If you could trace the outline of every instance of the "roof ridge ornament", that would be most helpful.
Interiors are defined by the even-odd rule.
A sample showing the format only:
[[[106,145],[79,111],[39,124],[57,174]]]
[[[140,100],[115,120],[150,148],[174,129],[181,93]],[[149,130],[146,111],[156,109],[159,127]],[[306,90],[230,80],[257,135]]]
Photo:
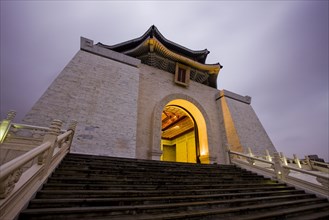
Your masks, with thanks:
[[[154,24],[151,26],[150,37],[153,38],[154,36],[154,31],[155,33],[156,26]]]

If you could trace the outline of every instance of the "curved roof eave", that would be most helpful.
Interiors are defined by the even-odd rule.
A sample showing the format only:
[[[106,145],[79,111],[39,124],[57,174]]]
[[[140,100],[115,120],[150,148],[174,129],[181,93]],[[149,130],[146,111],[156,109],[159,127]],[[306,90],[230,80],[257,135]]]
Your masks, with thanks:
[[[156,27],[157,26],[152,25],[142,36],[134,39],[117,44],[112,46],[103,44],[99,42],[99,43],[96,44],[105,48],[113,50],[119,52],[124,52],[131,49],[135,48],[140,44],[144,42],[148,37],[152,37],[151,38],[155,36],[160,42],[168,48],[176,52],[177,53],[181,54],[204,64],[208,54],[210,53],[207,49],[201,50],[191,50],[185,47],[175,43],[165,38]]]
[[[127,50],[131,50],[129,49],[134,48],[136,47],[147,39],[148,36],[152,29],[152,25],[142,36],[134,39],[123,42],[118,44],[112,45],[106,45],[99,42],[97,45],[100,45],[106,48],[119,52],[124,52]]]
[[[169,40],[164,37],[156,27],[155,25],[154,27],[155,33],[158,40],[168,48],[173,49],[173,50],[178,52],[180,50],[185,50],[185,52],[187,52],[191,54],[197,54],[203,57],[204,57],[203,63],[205,62],[207,55],[211,52],[206,49],[202,50],[192,50],[176,43]],[[200,60],[199,62],[201,62]]]
[[[155,37],[153,38],[147,37],[142,43],[137,46],[136,47],[124,52],[124,54],[128,55],[132,55],[140,52],[137,52],[147,47],[147,49],[150,45],[150,44],[154,45],[154,49],[165,56],[169,58],[190,66],[200,70],[206,71],[210,74],[218,74],[220,70],[222,67],[219,63],[211,64],[207,64],[198,62],[187,57],[181,55],[171,50],[164,45]]]

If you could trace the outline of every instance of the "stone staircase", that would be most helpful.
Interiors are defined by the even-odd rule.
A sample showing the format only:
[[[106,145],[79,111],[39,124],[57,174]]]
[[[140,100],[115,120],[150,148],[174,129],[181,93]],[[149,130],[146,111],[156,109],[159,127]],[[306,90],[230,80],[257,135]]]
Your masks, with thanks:
[[[154,161],[95,156],[72,154],[68,154],[59,166],[30,203],[27,208],[20,213],[19,219],[112,219],[116,220],[141,219],[149,220],[164,219],[244,219],[329,219],[329,203],[327,199],[323,199],[286,185],[241,169],[232,165],[208,165]]]

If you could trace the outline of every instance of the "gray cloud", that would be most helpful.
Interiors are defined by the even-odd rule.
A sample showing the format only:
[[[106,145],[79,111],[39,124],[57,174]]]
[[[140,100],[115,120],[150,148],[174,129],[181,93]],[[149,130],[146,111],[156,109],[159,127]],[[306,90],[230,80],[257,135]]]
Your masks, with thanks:
[[[245,95],[253,96],[252,104],[259,117],[278,150],[289,154],[296,153],[301,156],[308,154],[317,153],[329,161],[328,144],[328,1],[232,1],[152,2],[79,2],[1,1],[1,118],[5,117],[7,110],[14,109],[18,110],[17,120],[21,119],[42,94],[79,49],[79,37],[83,36],[107,44],[114,44],[140,36],[153,24],[169,39],[191,49],[207,49],[211,51],[208,57],[208,63],[220,62],[224,67],[218,78],[219,89],[225,89]]]

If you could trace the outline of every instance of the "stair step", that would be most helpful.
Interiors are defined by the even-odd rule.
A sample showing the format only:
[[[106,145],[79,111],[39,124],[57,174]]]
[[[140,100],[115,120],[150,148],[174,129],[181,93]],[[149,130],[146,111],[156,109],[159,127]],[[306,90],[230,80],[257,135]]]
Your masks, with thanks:
[[[250,175],[228,174],[222,174],[202,175],[192,174],[177,175],[172,173],[164,174],[165,173],[159,174],[150,172],[144,173],[132,173],[134,172],[128,173],[103,173],[105,172],[99,173],[95,173],[91,172],[87,173],[77,173],[59,172],[57,173],[52,175],[52,177],[71,177],[69,176],[88,178],[98,177],[101,175],[104,179],[104,177],[109,178],[130,179],[132,178],[137,179],[144,179],[142,178],[151,179],[167,179],[169,180],[174,179],[172,180],[179,179],[187,179],[191,180],[196,179],[203,179],[207,180],[218,179],[218,180],[223,179],[263,179],[263,177],[254,175]],[[265,179],[269,180],[269,178]]]
[[[314,205],[309,207],[300,208],[301,211],[309,211],[309,213],[307,214],[303,213],[303,215],[299,215],[289,218],[291,220],[328,220],[329,218],[329,206],[321,205],[323,206],[318,205]],[[316,212],[316,213],[313,212],[317,211]],[[290,215],[292,214],[290,213],[289,213]]]
[[[314,197],[313,195],[303,194],[292,194],[277,196],[279,195],[272,196],[249,198],[249,197],[241,199],[241,197],[238,199],[227,199],[221,194],[212,194],[208,195],[197,195],[175,196],[169,196],[147,197],[132,197],[120,198],[116,197],[112,198],[88,198],[80,199],[82,198],[74,199],[33,199],[30,203],[30,208],[47,207],[72,207],[77,206],[81,207],[90,206],[105,206],[134,205],[157,204],[180,202],[205,201],[211,201],[215,200],[220,201],[224,203],[230,203],[231,205],[234,203],[239,203],[240,205],[244,203],[259,203],[263,201],[268,200],[275,201],[280,200],[282,201],[286,199],[310,198]]]
[[[277,211],[268,213],[262,216],[261,215],[257,216],[257,213],[248,213],[245,218],[234,215],[228,213],[232,213],[240,211],[235,208],[223,210],[211,210],[193,211],[189,211],[176,213],[172,213],[157,215],[150,215],[144,214],[140,215],[126,216],[121,215],[120,217],[111,217],[111,220],[159,220],[182,219],[197,220],[202,219],[213,220],[225,220],[229,219],[236,220],[255,220],[259,219],[274,220],[282,219],[297,220],[311,220],[320,219],[327,220],[328,215],[328,205],[320,203],[322,204],[317,204],[308,206],[296,207],[287,209]],[[304,215],[304,211],[312,211],[314,210],[320,210],[320,213],[313,213],[313,215]],[[298,217],[298,218],[293,217],[291,218],[286,215],[297,214],[299,213],[303,215]],[[255,209],[255,207],[250,206],[240,210],[242,212],[246,209]],[[94,220],[107,219],[102,217],[99,218],[95,217]]]
[[[258,214],[251,216],[248,215],[244,217],[242,216],[239,217],[235,220],[247,220],[268,219],[281,217],[286,219],[305,220],[316,219],[318,218],[329,217],[329,204],[323,203],[319,203],[321,204],[316,204],[304,207],[285,208],[284,210],[280,210],[264,213]],[[303,213],[303,215],[302,216],[298,215],[297,219],[295,214],[300,214]],[[318,213],[312,213],[316,210],[321,211]],[[304,214],[308,212],[309,211],[313,212],[310,214]]]
[[[263,205],[250,205],[241,207],[233,208],[222,208],[222,201],[202,202],[177,203],[169,204],[142,205],[126,206],[113,206],[91,207],[81,207],[59,208],[31,209],[26,210],[21,213],[23,219],[27,219],[31,216],[36,216],[40,219],[49,219],[49,217],[56,218],[69,217],[73,215],[73,217],[78,214],[84,217],[105,216],[113,216],[121,214],[136,214],[145,213],[158,214],[162,212],[174,212],[190,210],[196,210],[200,211],[198,215],[213,214],[223,214],[233,212],[255,212],[260,210],[264,211],[265,210],[283,208],[287,208],[287,206],[300,206],[313,204],[319,203],[325,199],[314,198],[312,199],[306,199],[296,200],[285,202],[272,203]],[[208,208],[211,207],[213,208],[209,211],[205,211],[201,208]]]
[[[113,185],[123,184],[140,185],[148,184],[161,185],[194,185],[203,184],[205,183],[210,185],[213,184],[228,184],[231,182],[242,183],[247,181],[250,183],[262,183],[267,181],[265,179],[265,181],[261,179],[253,179],[235,180],[234,178],[230,179],[220,180],[211,180],[203,181],[202,179],[192,180],[182,180],[178,179],[176,180],[166,181],[165,179],[157,180],[130,180],[132,179],[127,180],[103,178],[94,178],[89,179],[80,177],[76,177],[72,176],[73,177],[52,177],[47,181],[50,183],[76,183],[93,184],[97,183]]]
[[[146,169],[130,167],[123,167],[125,166],[120,167],[113,165],[112,166],[104,165],[94,166],[96,165],[80,165],[77,164],[69,166],[61,165],[58,170],[69,170],[74,171],[94,173],[101,174],[136,174],[140,173],[147,174],[152,174],[156,173],[162,176],[168,175],[187,176],[191,175],[202,176],[209,176],[230,174],[234,175],[234,174],[238,175],[241,174],[257,176],[256,174],[252,174],[244,172],[237,170],[224,170],[226,171],[216,170],[211,171],[207,170],[195,170],[191,171],[187,169],[170,169],[170,170],[163,168],[158,168]],[[107,167],[111,167],[111,169],[104,170],[104,166]],[[159,169],[164,170],[159,174]]]
[[[65,195],[65,198],[102,198],[120,196],[120,197],[127,196],[134,196],[169,195],[198,195],[221,194],[224,198],[224,196],[228,197],[233,196],[237,197],[246,196],[253,196],[251,195],[257,196],[277,194],[297,194],[305,192],[301,190],[292,190],[294,189],[286,190],[280,190],[274,191],[269,189],[266,191],[262,191],[258,190],[254,191],[246,190],[217,190],[205,189],[203,190],[151,190],[147,191],[143,190],[72,190],[68,191],[66,190],[42,190],[37,194],[37,198],[43,198],[47,197],[56,198],[63,198]]]
[[[148,160],[129,158],[123,158],[117,157],[92,155],[74,154],[70,154],[63,160],[65,161],[70,160],[95,162],[98,161],[104,162],[115,161],[122,163],[123,162],[127,162],[130,164],[142,164],[140,165],[148,164],[164,166],[177,166],[177,165],[181,166],[196,167],[200,166],[204,166],[204,164],[199,164],[180,162],[159,161],[153,160]],[[237,167],[234,165],[223,165],[211,164],[207,164],[207,167],[219,167],[223,168],[228,167]]]
[[[128,184],[122,185],[123,184],[118,185],[110,184],[112,185],[106,184],[98,184],[92,183],[94,184],[64,183],[48,183],[43,186],[43,190],[51,189],[54,190],[64,189],[68,190],[68,189],[72,190],[76,189],[77,190],[105,190],[125,188],[126,189],[135,189],[139,188],[148,189],[154,189],[158,187],[150,184],[145,184],[141,186]],[[241,184],[221,184],[215,183],[217,184],[207,184],[189,185],[185,184],[184,186],[176,185],[171,186],[166,188],[174,189],[178,190],[179,189],[234,189],[246,188],[261,189],[265,189],[269,188],[271,189],[275,188],[284,189],[282,188],[288,189],[285,184],[275,183],[267,183]],[[291,186],[290,189],[294,189]]]
[[[127,172],[127,170],[124,171],[126,172],[118,171],[117,173],[113,172],[113,169],[111,172],[107,172],[101,171],[97,172],[90,170],[81,170],[77,169],[75,170],[71,170],[59,168],[52,176],[71,176],[69,175],[88,177],[98,176],[101,175],[105,177],[118,177],[118,174],[123,175],[126,177],[133,178],[141,178],[145,177],[150,178],[165,178],[170,179],[179,178],[190,178],[190,179],[199,177],[211,179],[210,178],[224,178],[228,177],[233,178],[231,177],[249,178],[247,177],[256,178],[264,178],[261,176],[259,176],[255,174],[241,173],[237,172],[217,173],[212,173],[214,174],[208,173],[202,174],[197,174],[193,175],[193,177],[189,174],[188,173],[180,174],[176,176],[173,175],[173,173],[162,173],[162,175],[155,176],[148,172],[146,173],[140,173],[135,171]]]

